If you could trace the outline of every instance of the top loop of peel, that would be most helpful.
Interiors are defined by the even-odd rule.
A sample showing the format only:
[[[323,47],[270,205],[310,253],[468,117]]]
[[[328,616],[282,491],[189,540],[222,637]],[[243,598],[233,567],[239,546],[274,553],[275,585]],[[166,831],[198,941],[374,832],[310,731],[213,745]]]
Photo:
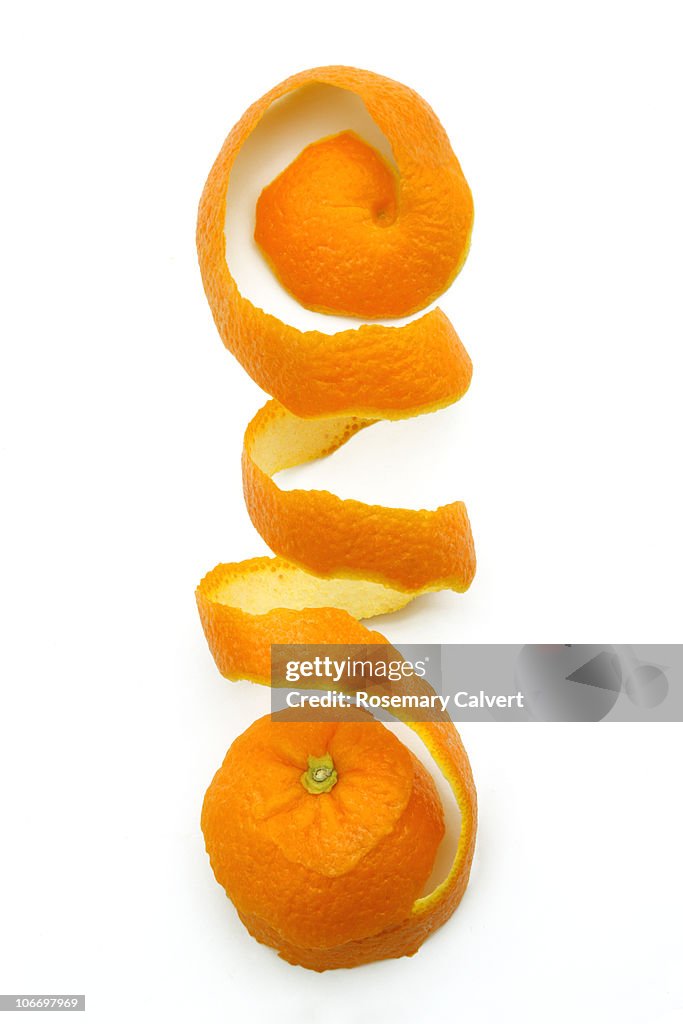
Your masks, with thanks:
[[[473,217],[472,195],[445,133],[432,111],[411,90],[389,97],[401,109],[389,119],[380,105],[371,110],[366,95],[361,96],[391,147],[399,171],[395,173],[376,150],[353,131],[344,131],[310,144],[261,192],[256,209],[255,238],[284,287],[304,306],[320,312],[374,319],[406,317],[423,309],[450,285],[464,263],[469,246]]]
[[[314,417],[354,414],[396,419],[443,407],[459,399],[468,388],[472,365],[452,325],[439,309],[432,309],[420,318],[397,327],[369,323],[332,334],[316,331],[300,331],[259,309],[241,295],[227,263],[225,245],[226,201],[231,172],[240,148],[275,101],[310,83],[329,85],[357,94],[391,147],[398,170],[398,211],[393,226],[374,230],[383,247],[394,233],[399,241],[394,269],[386,278],[398,292],[408,284],[402,262],[414,240],[421,240],[413,251],[435,268],[436,277],[417,300],[414,293],[402,308],[421,308],[444,290],[452,280],[466,258],[473,216],[470,192],[443,129],[430,107],[408,87],[370,72],[344,67],[325,67],[302,72],[281,83],[252,105],[229,135],[209,175],[200,204],[197,231],[198,254],[206,294],[222,340],[258,384],[297,416]],[[381,317],[380,309],[371,307],[369,293],[362,297],[371,318]],[[330,310],[335,305],[333,295],[321,304]],[[360,280],[356,297],[364,291]]]
[[[377,151],[352,132],[343,132],[307,146],[294,161],[263,190],[257,203],[255,238],[282,284],[301,304],[315,311],[374,319],[405,317],[421,310],[447,289],[462,265],[469,246],[473,212],[470,192],[455,158],[442,162],[443,154],[431,164],[432,149],[426,149],[419,164],[410,164],[405,178],[397,178]],[[421,180],[417,193],[412,186],[418,167]]]

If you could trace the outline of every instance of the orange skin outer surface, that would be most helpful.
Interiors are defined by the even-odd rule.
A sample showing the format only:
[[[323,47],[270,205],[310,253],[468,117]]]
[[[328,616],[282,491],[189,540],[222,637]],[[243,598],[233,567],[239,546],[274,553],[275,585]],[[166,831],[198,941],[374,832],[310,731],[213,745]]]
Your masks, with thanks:
[[[307,83],[321,82],[356,92],[391,143],[400,170],[415,159],[405,133],[432,136],[446,135],[428,106],[411,89],[369,72],[343,67],[318,68],[291,77],[253,104],[229,135],[209,175],[198,211],[197,246],[205,289],[220,336],[253,379],[294,415],[304,418],[332,417],[345,414],[371,420],[400,418],[438,409],[458,400],[468,388],[472,370],[469,358],[449,320],[438,308],[399,328],[372,323],[330,335],[315,331],[302,332],[261,311],[241,295],[226,263],[224,231],[227,191],[231,168],[243,142],[274,100]],[[464,506],[459,501],[434,512],[385,509],[342,500],[326,492],[282,492],[252,458],[251,446],[269,402],[246,431],[243,467],[245,495],[252,519],[277,552],[310,572],[371,579],[414,594],[444,586],[464,591],[475,573],[474,549]],[[285,960],[316,970],[352,966],[383,958],[414,954],[423,940],[453,913],[467,886],[476,835],[476,795],[469,762],[456,728],[448,721],[406,723],[419,735],[452,788],[461,810],[462,824],[456,857],[447,878],[429,896],[416,900],[406,918],[373,934],[318,948],[293,942],[249,906],[237,910],[255,938],[276,948]],[[343,610],[331,607],[276,608],[258,615],[218,600],[221,580],[286,561],[275,557],[217,566],[199,585],[196,597],[202,624],[218,669],[227,677],[269,684],[271,643],[380,643],[388,641]],[[296,517],[328,516],[335,532],[346,531],[347,540],[367,528],[367,511],[381,526],[373,544],[359,544],[350,562],[340,558],[341,546],[308,545]],[[391,558],[373,548],[381,537],[391,547]],[[420,553],[428,552],[427,565],[420,565]]]
[[[251,934],[258,940],[277,949],[281,957],[290,963],[318,971],[353,967],[379,960],[414,955],[427,938],[447,921],[457,908],[467,888],[475,846],[477,823],[477,806],[476,793],[469,760],[457,730],[450,722],[426,722],[410,725],[421,738],[456,795],[461,814],[461,832],[455,859],[447,878],[427,897],[416,900],[409,915],[399,924],[364,938],[320,949],[298,945],[287,940],[270,925],[253,913],[238,910],[239,916]]]
[[[463,502],[453,502],[434,511],[401,509],[367,505],[352,499],[341,499],[325,490],[281,490],[255,462],[253,452],[260,434],[276,425],[280,409],[277,402],[272,401],[262,408],[246,429],[242,462],[244,497],[252,522],[270,548],[286,559],[319,576],[359,577],[417,594],[425,590],[450,589],[463,593],[470,586],[476,569],[476,555],[468,516]],[[365,424],[361,423],[347,430],[341,444]]]
[[[345,88],[362,98],[370,114],[390,140],[400,171],[404,163],[411,170],[433,145],[453,155],[443,129],[427,104],[408,87],[366,71],[343,67],[330,67],[301,72],[272,89],[246,111],[226,140],[210,172],[200,203],[197,228],[197,251],[205,290],[221,339],[255,381],[293,413],[303,417],[331,416],[341,412],[392,418],[442,407],[462,397],[471,376],[471,363],[451,323],[438,308],[401,327],[367,324],[330,335],[317,331],[299,331],[256,307],[241,295],[226,263],[224,234],[228,186],[231,170],[242,144],[274,101],[301,86],[317,82]],[[419,173],[411,175],[417,189]]]
[[[282,559],[261,557],[241,562],[218,565],[204,577],[197,589],[196,596],[200,618],[209,647],[221,674],[231,680],[247,679],[265,685],[270,685],[271,644],[318,644],[329,643],[352,644],[382,643],[386,640],[380,633],[368,629],[346,611],[332,607],[319,607],[303,609],[276,608],[263,614],[253,614],[218,600],[216,595],[224,578],[261,569],[266,562],[275,574],[281,564],[287,564]]]
[[[297,158],[263,190],[256,206],[255,238],[282,284],[304,306],[317,310],[371,319],[407,316],[425,307],[448,287],[463,264],[469,246],[473,217],[472,195],[443,130],[433,114],[429,126],[429,148],[417,147],[412,111],[417,101],[411,96],[407,123],[398,142],[403,173],[398,179],[379,153],[351,131],[342,132],[307,146]]]

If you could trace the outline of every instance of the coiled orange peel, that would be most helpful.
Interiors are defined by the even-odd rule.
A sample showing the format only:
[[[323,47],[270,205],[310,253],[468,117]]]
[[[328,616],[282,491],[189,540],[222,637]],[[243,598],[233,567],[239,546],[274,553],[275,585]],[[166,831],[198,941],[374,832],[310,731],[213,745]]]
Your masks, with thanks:
[[[332,334],[298,330],[253,305],[239,290],[226,261],[226,203],[231,171],[241,147],[273,102],[314,82],[356,93],[391,146],[397,172],[355,134],[346,132],[309,146],[262,194],[257,207],[255,236],[281,283],[305,306],[367,318],[403,317],[424,308],[451,283],[467,256],[473,216],[471,194],[445,132],[429,106],[408,87],[364,70],[328,66],[303,72],[282,82],[250,107],[228,136],[209,175],[198,210],[197,247],[205,291],[221,338],[252,378],[273,397],[247,426],[242,463],[245,501],[252,521],[277,556],[219,565],[199,583],[197,601],[203,627],[218,668],[225,677],[270,684],[270,645],[292,643],[387,643],[358,620],[399,609],[418,595],[440,589],[467,590],[475,573],[475,554],[468,517],[462,501],[432,511],[389,508],[340,499],[326,491],[281,490],[271,477],[278,471],[327,455],[375,420],[404,418],[439,409],[459,399],[470,386],[471,362],[450,321],[438,308],[398,327],[373,322]],[[453,790],[463,819],[456,857],[447,878],[430,895],[417,900],[404,923],[335,947],[303,948],[245,906],[237,908],[250,931],[292,962],[321,970],[414,953],[426,936],[451,916],[467,885],[476,835],[476,796],[468,759],[454,725],[447,719],[436,722],[407,722],[423,740]]]

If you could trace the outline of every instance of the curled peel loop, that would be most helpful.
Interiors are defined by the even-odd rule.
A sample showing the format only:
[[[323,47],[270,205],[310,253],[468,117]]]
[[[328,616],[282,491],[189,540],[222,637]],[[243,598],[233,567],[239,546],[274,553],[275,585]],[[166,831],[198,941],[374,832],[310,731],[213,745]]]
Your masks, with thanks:
[[[246,428],[242,465],[245,499],[252,522],[277,556],[216,566],[198,585],[197,602],[206,637],[220,672],[227,677],[269,684],[271,644],[388,644],[387,639],[358,621],[399,609],[419,594],[440,589],[466,590],[474,577],[476,562],[469,521],[462,501],[430,511],[387,508],[339,498],[326,491],[281,490],[272,478],[276,472],[331,454],[360,430],[381,419],[401,419],[440,409],[462,398],[471,381],[472,363],[448,318],[437,308],[399,327],[370,322],[332,334],[299,330],[256,307],[240,293],[225,258],[226,201],[231,172],[240,149],[273,102],[314,82],[356,93],[391,146],[397,173],[385,166],[377,153],[350,131],[309,146],[262,194],[256,210],[256,237],[274,272],[303,306],[365,318],[403,317],[423,309],[449,286],[467,257],[473,214],[471,194],[446,134],[429,106],[409,88],[373,73],[345,67],[328,67],[301,72],[277,86],[250,107],[226,139],[207,181],[199,207],[197,246],[204,287],[221,338],[256,383],[273,396]],[[293,962],[321,970],[414,953],[426,936],[451,916],[467,885],[476,836],[476,796],[467,754],[450,719],[407,723],[422,739],[455,794],[462,816],[459,845],[448,877],[429,895],[416,901],[408,919],[399,926],[332,948],[302,950],[244,907],[238,909],[250,932]]]

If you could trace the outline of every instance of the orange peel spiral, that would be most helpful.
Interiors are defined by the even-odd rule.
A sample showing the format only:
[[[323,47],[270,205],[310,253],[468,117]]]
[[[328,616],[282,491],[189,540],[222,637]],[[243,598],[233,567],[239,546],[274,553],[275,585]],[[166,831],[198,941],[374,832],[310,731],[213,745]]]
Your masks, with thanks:
[[[448,318],[437,308],[397,327],[372,322],[331,334],[300,330],[259,309],[241,294],[226,262],[226,205],[231,173],[240,149],[271,105],[293,91],[316,82],[356,94],[390,144],[397,170],[393,171],[371,147],[348,131],[309,146],[261,195],[257,206],[255,236],[276,276],[304,307],[370,319],[404,317],[423,309],[448,287],[467,258],[473,215],[471,194],[445,132],[431,109],[411,88],[373,73],[343,66],[305,70],[281,83],[251,106],[228,136],[210,172],[199,206],[197,246],[204,287],[221,339],[256,383],[273,397],[256,415],[246,430],[242,463],[245,502],[252,522],[276,555],[216,566],[200,583],[196,596],[202,624],[215,661],[223,676],[269,684],[271,644],[388,643],[387,639],[358,621],[399,609],[420,594],[439,589],[467,590],[477,565],[465,504],[457,501],[432,511],[389,508],[341,499],[326,491],[281,490],[272,478],[277,472],[330,454],[360,430],[381,419],[401,419],[440,409],[460,399],[470,385],[472,363]],[[447,877],[430,895],[417,900],[403,924],[333,947],[301,948],[244,905],[237,909],[251,933],[292,962],[319,970],[414,953],[426,936],[451,916],[467,885],[476,835],[476,796],[468,757],[452,722],[407,722],[421,738],[455,794],[463,820],[455,860]]]

